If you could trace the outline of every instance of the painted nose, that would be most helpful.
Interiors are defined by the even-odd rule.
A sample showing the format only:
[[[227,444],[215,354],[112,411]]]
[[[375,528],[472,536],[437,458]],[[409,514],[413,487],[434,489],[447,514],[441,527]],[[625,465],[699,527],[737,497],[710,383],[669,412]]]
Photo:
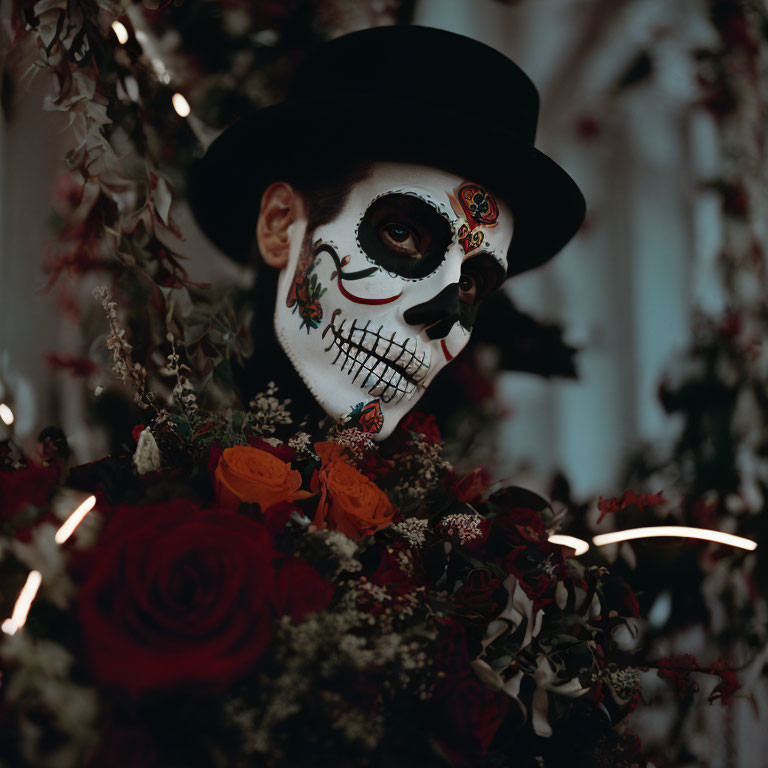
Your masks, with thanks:
[[[432,340],[445,338],[460,318],[459,313],[459,283],[452,283],[447,286],[431,299],[407,309],[403,314],[404,321],[410,325],[425,327],[426,334]]]

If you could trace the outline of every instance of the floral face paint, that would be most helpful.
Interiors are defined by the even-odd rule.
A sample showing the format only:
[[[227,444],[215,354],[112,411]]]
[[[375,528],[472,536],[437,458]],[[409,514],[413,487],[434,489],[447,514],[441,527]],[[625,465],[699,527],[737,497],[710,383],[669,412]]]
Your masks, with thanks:
[[[375,163],[370,176],[353,187],[338,218],[294,239],[288,264],[280,274],[274,324],[279,341],[302,379],[329,416],[345,419],[382,439],[390,434],[401,418],[412,408],[440,370],[457,355],[468,341],[479,303],[501,284],[506,275],[507,255],[513,232],[513,217],[506,205],[477,183],[437,169],[412,164]]]

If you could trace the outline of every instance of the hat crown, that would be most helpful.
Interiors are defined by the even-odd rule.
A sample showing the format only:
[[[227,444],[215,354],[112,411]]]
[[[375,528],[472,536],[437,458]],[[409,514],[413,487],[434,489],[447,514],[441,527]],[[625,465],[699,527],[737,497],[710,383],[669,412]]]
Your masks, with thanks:
[[[315,161],[391,161],[436,167],[485,185],[512,209],[516,229],[508,256],[510,275],[533,268],[553,257],[576,232],[584,219],[585,203],[578,186],[559,165],[534,147],[539,98],[535,86],[523,71],[503,54],[481,43],[443,30],[412,26],[388,26],[358,31],[333,40],[310,54],[299,68],[287,101],[260,109],[226,129],[191,169],[188,190],[190,205],[203,231],[225,252],[240,260],[250,259],[258,200],[269,182],[289,179],[293,169],[313,170]]]
[[[432,110],[454,115],[476,142],[472,125],[480,115],[485,126],[490,122],[523,145],[532,147],[535,139],[539,102],[538,91],[526,74],[508,58],[493,48],[464,36],[442,30],[416,26],[389,26],[360,30],[335,39],[317,49],[304,60],[298,71],[288,100],[352,104],[358,103],[363,111],[400,111],[404,123]]]

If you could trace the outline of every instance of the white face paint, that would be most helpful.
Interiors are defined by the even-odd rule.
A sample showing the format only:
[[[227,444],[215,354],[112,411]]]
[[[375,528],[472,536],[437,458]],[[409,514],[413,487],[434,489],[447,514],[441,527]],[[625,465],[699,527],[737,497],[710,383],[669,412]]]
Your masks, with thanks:
[[[352,423],[382,439],[389,435],[403,416],[413,407],[440,370],[462,350],[469,338],[478,303],[504,280],[513,229],[512,215],[508,207],[480,185],[444,171],[412,164],[375,163],[369,177],[353,186],[339,217],[308,232],[298,232],[301,222],[294,224],[290,257],[279,277],[274,323],[278,340],[301,377],[325,411],[335,419],[350,417]]]

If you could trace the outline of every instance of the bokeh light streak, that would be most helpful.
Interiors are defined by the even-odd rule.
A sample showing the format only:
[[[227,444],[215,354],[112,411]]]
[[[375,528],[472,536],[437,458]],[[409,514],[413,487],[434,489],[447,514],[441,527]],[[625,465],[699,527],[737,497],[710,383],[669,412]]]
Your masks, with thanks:
[[[55,540],[57,544],[62,544],[71,536],[73,532],[95,505],[96,501],[96,497],[92,494],[82,502],[69,516],[55,534]]]
[[[191,111],[190,105],[184,96],[181,93],[177,92],[172,95],[172,102],[174,109],[180,117],[184,118],[188,117]]]
[[[123,45],[127,42],[129,38],[129,34],[127,29],[124,24],[117,20],[114,20],[111,25],[111,27],[115,34],[120,44]]]
[[[691,538],[715,542],[751,551],[757,548],[757,543],[746,538],[714,530],[681,526],[651,526],[649,527],[637,528],[596,535],[592,540],[595,545],[599,546],[642,538],[663,537],[670,537]]]
[[[16,601],[11,618],[5,620],[0,627],[5,634],[12,635],[23,626],[25,622],[32,603],[36,595],[42,580],[40,572],[33,569],[29,574],[25,583]]]
[[[553,534],[548,537],[548,541],[554,544],[568,547],[574,550],[574,555],[579,556],[585,553],[589,550],[589,543],[576,537],[562,534]]]
[[[4,403],[0,403],[0,418],[6,426],[12,425],[15,419],[12,411],[8,405]]]

